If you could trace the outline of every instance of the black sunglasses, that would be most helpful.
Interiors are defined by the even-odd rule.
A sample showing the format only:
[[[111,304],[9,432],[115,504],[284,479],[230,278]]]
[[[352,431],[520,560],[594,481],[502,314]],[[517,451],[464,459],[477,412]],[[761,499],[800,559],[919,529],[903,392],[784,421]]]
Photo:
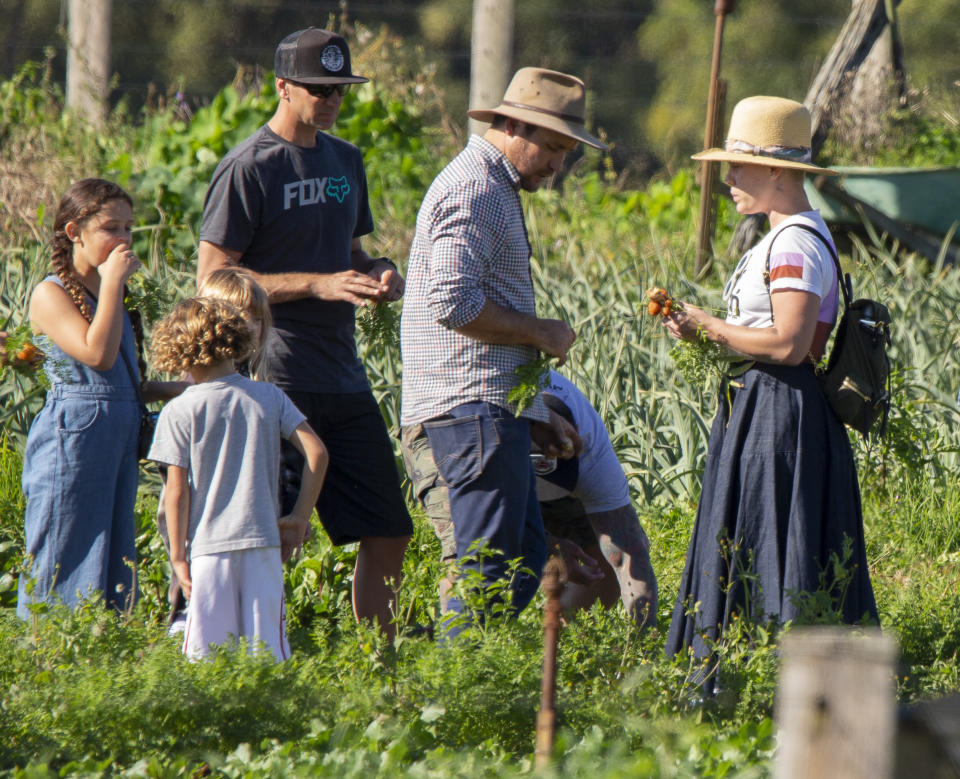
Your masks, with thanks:
[[[313,96],[327,99],[335,92],[342,97],[349,91],[351,84],[342,83],[338,84],[308,84],[297,82],[290,82],[303,88]]]

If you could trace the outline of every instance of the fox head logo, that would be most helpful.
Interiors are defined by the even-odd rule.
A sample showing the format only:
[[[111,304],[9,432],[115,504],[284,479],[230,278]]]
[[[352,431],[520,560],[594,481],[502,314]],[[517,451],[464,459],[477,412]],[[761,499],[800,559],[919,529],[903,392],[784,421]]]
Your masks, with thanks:
[[[338,203],[342,203],[351,190],[349,183],[345,176],[334,178],[328,178],[327,185],[325,191],[327,195],[336,199]]]

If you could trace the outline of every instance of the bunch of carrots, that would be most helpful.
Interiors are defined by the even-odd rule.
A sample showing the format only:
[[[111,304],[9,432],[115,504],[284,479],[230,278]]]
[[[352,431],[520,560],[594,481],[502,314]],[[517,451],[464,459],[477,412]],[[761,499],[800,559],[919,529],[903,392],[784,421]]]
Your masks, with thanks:
[[[652,287],[647,290],[647,294],[649,299],[648,306],[648,313],[652,316],[661,315],[665,317],[670,315],[671,311],[675,306],[673,299],[665,289],[657,287]]]
[[[714,380],[719,381],[724,376],[729,365],[728,357],[725,348],[710,340],[698,328],[697,337],[678,340],[669,353],[677,369],[687,383],[694,387],[702,387]],[[669,316],[672,311],[682,311],[682,304],[674,300],[664,288],[652,287],[647,290],[648,301],[648,313],[652,316]]]
[[[4,367],[9,366],[19,373],[26,375],[32,374],[43,363],[45,356],[32,340],[32,335],[28,326],[22,325],[0,339],[0,374]]]

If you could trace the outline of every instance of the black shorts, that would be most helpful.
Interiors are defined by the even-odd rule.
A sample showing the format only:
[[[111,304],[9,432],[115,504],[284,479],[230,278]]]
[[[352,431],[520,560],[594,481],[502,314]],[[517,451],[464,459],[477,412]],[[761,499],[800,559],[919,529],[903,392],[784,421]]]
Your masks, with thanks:
[[[339,546],[369,537],[400,537],[412,535],[413,527],[401,488],[394,452],[378,405],[370,392],[337,394],[287,391],[287,395],[306,417],[308,422],[328,449],[330,461],[324,484],[316,505],[321,522],[332,543]],[[281,457],[281,504],[284,515],[291,511],[298,495],[304,459],[293,445],[284,440]]]

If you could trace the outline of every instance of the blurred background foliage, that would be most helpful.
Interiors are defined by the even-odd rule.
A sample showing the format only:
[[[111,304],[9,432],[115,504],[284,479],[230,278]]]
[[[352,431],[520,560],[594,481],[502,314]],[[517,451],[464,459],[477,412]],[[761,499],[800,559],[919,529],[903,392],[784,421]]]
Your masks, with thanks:
[[[442,95],[431,107],[450,119],[453,129],[465,132],[469,65],[472,0],[408,0],[325,2],[301,0],[114,0],[112,53],[115,101],[127,101],[131,112],[175,99],[190,111],[207,102],[239,73],[254,78],[271,69],[274,46],[286,33],[311,25],[350,28],[355,21],[374,33],[388,28],[410,52],[428,51]],[[665,168],[671,173],[701,146],[714,21],[712,0],[526,0],[516,3],[514,64],[547,66],[580,74],[593,91],[591,106],[594,121],[614,143],[613,163],[618,174],[642,181]],[[741,0],[726,23],[722,75],[730,83],[726,109],[748,94],[773,93],[801,99],[849,14],[850,4],[833,0]],[[960,59],[946,54],[960,49],[960,25],[944,23],[960,16],[960,0],[901,0],[898,12],[907,76],[915,100],[936,101],[946,93],[955,108]],[[4,0],[0,5],[0,76],[9,77],[26,61],[43,61],[46,48],[53,47],[52,79],[63,82],[65,0]],[[357,70],[363,63],[362,52],[356,52]]]

